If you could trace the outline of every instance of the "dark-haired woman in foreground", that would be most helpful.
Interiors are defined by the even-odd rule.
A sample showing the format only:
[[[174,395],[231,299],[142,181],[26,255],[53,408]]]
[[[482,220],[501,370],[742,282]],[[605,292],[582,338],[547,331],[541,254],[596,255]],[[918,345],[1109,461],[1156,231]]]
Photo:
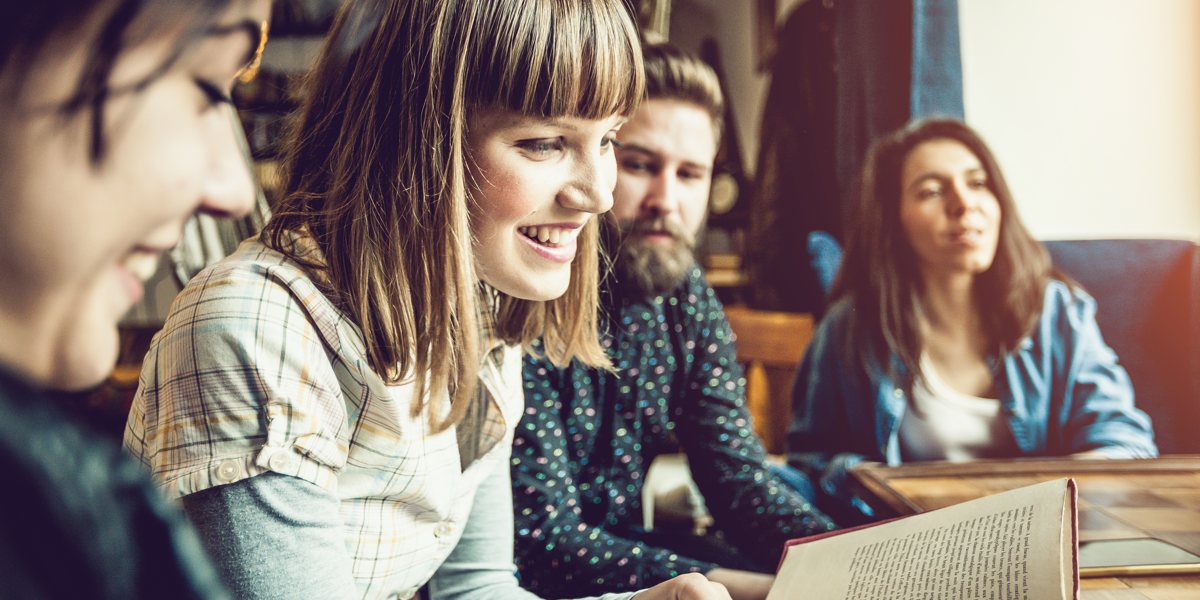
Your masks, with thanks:
[[[159,255],[177,242],[184,221],[197,210],[223,216],[247,212],[253,199],[250,175],[238,145],[228,96],[235,77],[254,55],[270,5],[266,0],[159,0],[155,2],[45,0],[32,3],[7,2],[0,12],[0,468],[6,480],[0,499],[0,598],[227,598],[184,517],[162,499],[145,471],[116,448],[74,426],[40,393],[47,389],[80,390],[100,383],[113,367],[117,353],[117,322],[142,295],[142,281],[155,271]]]
[[[841,499],[828,504],[844,508],[846,470],[864,459],[897,465],[903,462],[1025,456],[1087,455],[1118,458],[1156,456],[1150,419],[1136,408],[1129,378],[1099,334],[1094,299],[1053,272],[1045,249],[1025,229],[992,152],[972,129],[955,120],[929,120],[911,125],[878,142],[869,153],[863,172],[844,262],[833,292],[831,309],[819,327],[797,374],[788,462],[812,475],[823,493]]]

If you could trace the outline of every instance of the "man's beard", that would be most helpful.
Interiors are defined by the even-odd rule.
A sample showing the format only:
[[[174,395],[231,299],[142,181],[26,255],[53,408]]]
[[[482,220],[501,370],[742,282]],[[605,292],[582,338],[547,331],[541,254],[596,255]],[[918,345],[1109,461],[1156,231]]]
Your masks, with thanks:
[[[614,268],[621,286],[632,292],[645,297],[653,297],[667,292],[679,285],[687,275],[694,262],[695,235],[686,231],[682,225],[676,221],[659,217],[651,219],[639,219],[617,226],[620,236]],[[648,232],[669,235],[672,239],[668,242],[646,240],[642,235]]]

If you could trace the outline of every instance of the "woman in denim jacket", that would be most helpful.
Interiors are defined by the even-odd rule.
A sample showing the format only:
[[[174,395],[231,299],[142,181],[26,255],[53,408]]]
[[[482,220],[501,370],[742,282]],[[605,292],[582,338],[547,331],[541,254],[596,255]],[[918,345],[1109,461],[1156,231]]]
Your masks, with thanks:
[[[832,294],[832,303],[799,368],[793,398],[793,420],[789,434],[789,463],[812,476],[833,513],[845,513],[846,501],[870,514],[845,488],[847,469],[864,460],[896,465],[903,462],[1025,456],[1086,455],[1117,458],[1154,457],[1157,453],[1149,418],[1135,407],[1129,377],[1103,340],[1095,319],[1095,301],[1052,268],[1046,251],[1024,228],[994,156],[974,130],[955,120],[929,120],[912,124],[875,144],[862,171],[856,213],[848,234],[846,257]]]

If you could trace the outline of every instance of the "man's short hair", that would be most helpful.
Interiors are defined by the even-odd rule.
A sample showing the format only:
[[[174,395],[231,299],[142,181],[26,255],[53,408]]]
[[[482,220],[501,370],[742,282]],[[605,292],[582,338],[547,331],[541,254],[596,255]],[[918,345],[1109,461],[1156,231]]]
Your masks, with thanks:
[[[696,104],[710,114],[718,140],[722,133],[725,107],[719,79],[713,69],[700,58],[668,44],[654,44],[643,47],[647,99],[673,99]]]

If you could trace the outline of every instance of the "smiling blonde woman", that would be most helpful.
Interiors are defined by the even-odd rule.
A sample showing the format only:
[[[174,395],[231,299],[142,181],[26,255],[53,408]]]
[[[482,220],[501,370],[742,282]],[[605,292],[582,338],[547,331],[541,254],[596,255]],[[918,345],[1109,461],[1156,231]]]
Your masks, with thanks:
[[[527,598],[514,577],[512,505],[508,466],[513,430],[522,414],[521,346],[544,335],[550,359],[607,366],[596,337],[598,251],[596,215],[610,209],[615,176],[613,137],[642,96],[641,56],[633,26],[619,0],[461,0],[375,0],[345,5],[310,78],[286,166],[285,199],[262,235],[187,285],[147,358],[124,442],[182,502],[238,597],[410,597],[427,582],[434,598]],[[639,598],[722,598],[724,590],[700,577],[683,577],[642,593]]]

